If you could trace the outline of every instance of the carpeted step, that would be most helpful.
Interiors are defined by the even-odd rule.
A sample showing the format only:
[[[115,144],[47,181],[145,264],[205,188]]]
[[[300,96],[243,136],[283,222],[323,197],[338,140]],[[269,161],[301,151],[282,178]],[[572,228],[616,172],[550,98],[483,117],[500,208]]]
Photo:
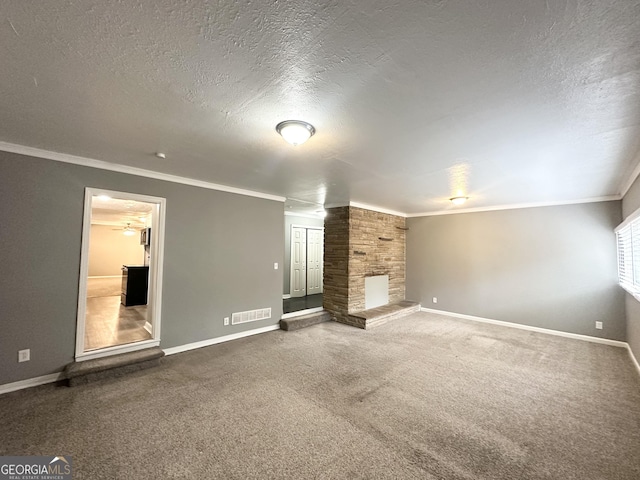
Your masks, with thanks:
[[[287,331],[291,331],[296,330],[331,320],[331,315],[328,311],[324,310],[322,311],[280,320],[280,329]]]
[[[403,300],[398,302],[392,303],[375,308],[349,314],[349,324],[361,328],[366,329],[381,325],[389,321],[409,315],[420,311],[420,303],[406,300]]]
[[[66,379],[67,377],[69,387],[88,384],[95,381],[122,376],[136,371],[157,366],[164,355],[164,351],[158,347],[152,348],[84,361],[75,362],[67,365],[65,369]]]

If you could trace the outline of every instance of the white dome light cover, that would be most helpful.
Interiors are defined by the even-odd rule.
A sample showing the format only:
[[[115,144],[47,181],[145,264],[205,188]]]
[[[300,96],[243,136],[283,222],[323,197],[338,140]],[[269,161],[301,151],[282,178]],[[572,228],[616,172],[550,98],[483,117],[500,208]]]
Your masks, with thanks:
[[[455,205],[461,205],[465,203],[469,198],[470,197],[464,196],[458,196],[450,198],[450,201]]]
[[[288,120],[279,123],[276,127],[276,131],[289,143],[295,146],[300,145],[307,141],[312,136],[315,134],[315,128],[310,124],[306,122],[297,120]]]

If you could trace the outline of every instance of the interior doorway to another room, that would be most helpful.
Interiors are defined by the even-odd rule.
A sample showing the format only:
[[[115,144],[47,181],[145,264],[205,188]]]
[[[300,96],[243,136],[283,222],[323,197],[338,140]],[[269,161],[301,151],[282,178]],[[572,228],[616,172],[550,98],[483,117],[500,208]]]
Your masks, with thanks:
[[[305,313],[322,309],[324,232],[323,218],[296,218],[292,215],[287,217],[286,228],[287,227],[285,265],[285,281],[283,301],[283,311],[284,315]]]
[[[76,358],[80,360],[140,349],[159,344],[162,253],[164,214],[164,199],[120,192],[110,192],[87,189],[85,196],[85,210],[78,312],[78,324],[76,342]]]

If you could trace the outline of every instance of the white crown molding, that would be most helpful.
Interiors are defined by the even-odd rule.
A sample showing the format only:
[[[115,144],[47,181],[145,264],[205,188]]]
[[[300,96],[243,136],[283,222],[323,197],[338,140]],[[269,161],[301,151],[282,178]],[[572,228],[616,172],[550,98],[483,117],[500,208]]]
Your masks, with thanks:
[[[320,219],[324,219],[325,215],[323,214],[319,214],[299,213],[289,211],[285,211],[284,214],[286,216],[300,217],[305,218]]]
[[[327,209],[338,208],[347,207],[349,206],[349,202],[340,202],[336,203],[329,203],[324,205],[325,212]]]
[[[338,204],[326,205],[325,208],[332,208],[350,206],[393,215],[408,218],[457,214],[468,213],[476,213],[490,211],[544,207],[603,202],[621,200],[622,195],[612,195],[608,196],[594,197],[582,199],[563,201],[537,202],[513,204],[472,208],[415,213],[406,213],[383,208],[357,202],[350,202],[348,204]]]
[[[407,214],[402,212],[392,210],[381,207],[366,204],[357,202],[350,201],[349,206],[368,210],[386,214],[402,217],[407,217]]]
[[[208,182],[190,178],[119,164],[78,156],[10,143],[0,141],[0,151],[12,153],[89,167],[133,175],[192,186],[213,190],[270,200],[281,202],[285,202],[285,197],[228,186]]]
[[[457,214],[468,213],[473,213],[504,210],[532,208],[569,205],[601,202],[621,200],[621,195],[612,195],[610,196],[594,197],[590,198],[566,201],[540,202],[513,204],[483,207],[462,209],[406,214],[407,218]]]
[[[0,141],[0,151],[84,166],[176,183],[208,189],[281,202],[285,203],[286,197],[217,184],[209,182],[115,163],[57,152]],[[363,203],[351,201],[346,203],[330,204],[325,205],[325,209],[345,206],[349,206],[407,218],[465,213],[475,213],[479,212],[566,205],[621,200],[636,179],[640,174],[640,154],[637,164],[630,177],[621,185],[620,194],[567,201],[540,202],[512,204],[473,208],[415,213],[406,213]],[[288,213],[297,216],[306,216],[300,214]]]
[[[625,196],[633,184],[640,174],[640,150],[634,160],[635,166],[630,175],[623,179],[619,189],[621,198]]]

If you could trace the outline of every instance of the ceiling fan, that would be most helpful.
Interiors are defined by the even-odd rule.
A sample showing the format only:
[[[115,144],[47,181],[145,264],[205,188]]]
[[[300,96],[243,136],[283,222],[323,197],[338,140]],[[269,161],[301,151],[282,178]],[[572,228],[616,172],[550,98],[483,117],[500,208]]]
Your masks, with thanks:
[[[117,231],[123,231],[124,236],[132,236],[136,235],[136,231],[132,226],[131,228],[131,223],[127,223],[125,227],[112,229],[112,230]]]

